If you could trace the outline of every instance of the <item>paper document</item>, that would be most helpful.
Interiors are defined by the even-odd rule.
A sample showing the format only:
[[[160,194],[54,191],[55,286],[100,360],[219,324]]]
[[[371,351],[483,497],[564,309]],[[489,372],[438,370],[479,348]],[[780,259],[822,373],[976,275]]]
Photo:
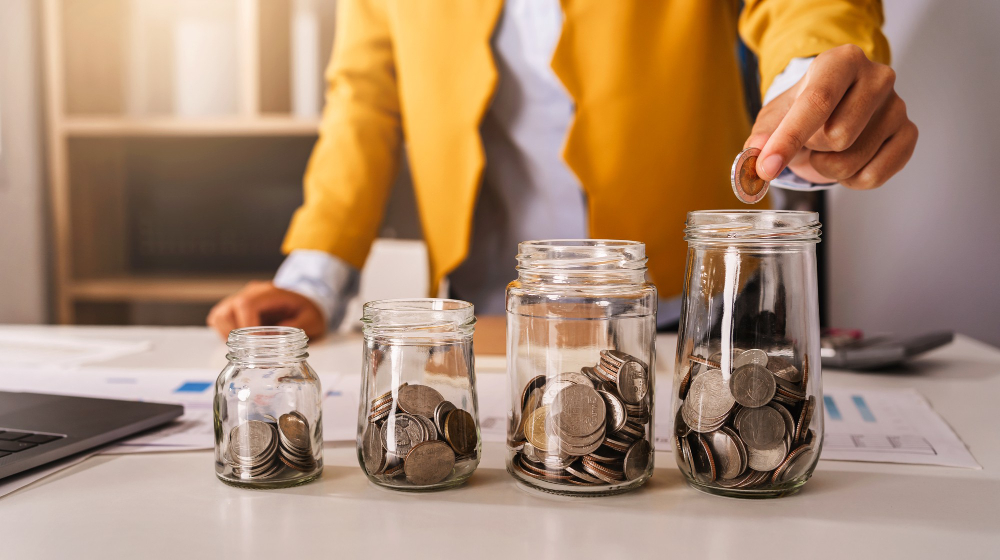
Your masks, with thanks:
[[[65,335],[51,330],[33,332],[29,329],[0,329],[0,367],[16,367],[69,368],[78,367],[85,364],[99,362],[145,351],[151,348],[151,341],[139,341],[115,340]]]
[[[924,397],[912,389],[884,389],[876,390],[826,389],[824,393],[825,435],[820,459],[831,460],[936,465],[980,469],[979,465],[957,435],[931,407]],[[655,439],[655,450],[660,451],[672,451],[672,419],[669,396],[662,391],[658,394]]]
[[[831,460],[882,462],[950,466],[977,469],[981,468],[958,436],[932,408],[925,398],[913,389],[870,390],[828,389],[824,392],[825,436],[821,458]]]
[[[202,449],[214,448],[213,404],[214,385],[218,372],[205,369],[162,369],[84,368],[77,370],[44,370],[7,368],[0,368],[0,390],[32,392],[180,404],[186,409],[183,416],[158,430],[125,440],[113,446],[103,449],[101,453],[132,453]],[[358,410],[358,387],[345,387],[339,374],[325,375],[320,374],[323,391],[324,440],[329,441],[342,441],[355,439]]]

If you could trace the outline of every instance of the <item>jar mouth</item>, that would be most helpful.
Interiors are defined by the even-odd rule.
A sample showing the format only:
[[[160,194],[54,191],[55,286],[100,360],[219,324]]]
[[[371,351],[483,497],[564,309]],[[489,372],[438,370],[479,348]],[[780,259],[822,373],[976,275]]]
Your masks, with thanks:
[[[391,334],[398,335],[410,333],[416,335],[449,334],[471,334],[475,324],[474,307],[471,303],[462,300],[435,298],[416,298],[414,299],[396,299],[371,301],[364,304],[362,321],[365,334]]]
[[[685,241],[764,242],[782,243],[787,242],[820,242],[821,226],[817,212],[786,210],[708,210],[688,212],[685,230]]]
[[[517,270],[539,272],[587,272],[645,270],[647,260],[645,254],[645,244],[637,241],[600,239],[559,239],[551,240],[525,241],[519,244],[518,263]]]
[[[302,359],[307,356],[308,337],[302,329],[293,327],[273,326],[258,326],[235,329],[230,332],[227,342],[230,352],[227,356],[231,359],[257,361],[279,360],[284,358],[293,359]]]

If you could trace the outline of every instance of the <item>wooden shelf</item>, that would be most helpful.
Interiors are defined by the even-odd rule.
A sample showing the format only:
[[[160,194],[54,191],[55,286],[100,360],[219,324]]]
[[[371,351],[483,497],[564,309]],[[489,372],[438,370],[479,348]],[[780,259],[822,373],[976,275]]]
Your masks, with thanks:
[[[186,303],[213,303],[231,294],[253,279],[265,279],[267,274],[256,275],[215,277],[211,276],[144,276],[103,278],[73,281],[69,287],[70,297],[77,301],[100,302],[163,302]]]
[[[103,117],[68,117],[63,120],[62,125],[63,132],[70,137],[156,137],[165,136],[176,137],[199,136],[314,136],[318,134],[319,121],[277,116],[273,117],[198,119],[187,119],[167,117],[147,118]]]

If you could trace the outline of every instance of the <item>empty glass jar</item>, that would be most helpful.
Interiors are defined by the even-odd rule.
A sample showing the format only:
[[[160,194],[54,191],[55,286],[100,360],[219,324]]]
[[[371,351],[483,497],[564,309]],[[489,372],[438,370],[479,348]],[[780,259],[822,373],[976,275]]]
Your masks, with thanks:
[[[359,463],[370,480],[380,486],[407,491],[437,490],[461,485],[470,477],[480,462],[481,448],[472,338],[476,321],[472,304],[463,301],[443,299],[403,299],[368,302],[363,310],[364,356],[357,447]]]
[[[735,497],[775,497],[795,493],[809,479],[816,465],[823,440],[823,418],[815,246],[821,238],[817,213],[789,211],[703,211],[689,213],[685,232],[689,247],[672,395],[676,460],[689,485],[706,492]]]
[[[557,240],[520,243],[518,258],[519,277],[507,287],[507,358],[512,407],[509,415],[507,469],[520,483],[552,493],[580,495],[606,495],[627,491],[643,484],[653,472],[653,439],[656,288],[645,280],[646,260],[643,243],[607,240]]]
[[[308,339],[301,329],[286,327],[253,327],[233,330],[228,337],[228,364],[218,377],[215,387],[214,413],[215,435],[215,465],[217,477],[227,484],[253,488],[278,488],[302,484],[318,478],[322,471],[322,392],[319,378],[306,361]]]

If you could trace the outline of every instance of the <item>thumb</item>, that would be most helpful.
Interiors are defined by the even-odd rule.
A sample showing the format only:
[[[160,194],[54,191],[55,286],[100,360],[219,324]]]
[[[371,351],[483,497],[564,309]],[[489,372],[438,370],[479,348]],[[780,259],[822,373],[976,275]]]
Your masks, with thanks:
[[[751,133],[744,145],[744,150],[750,147],[756,147],[762,149],[790,109],[794,100],[793,96],[782,94],[770,102],[762,108],[755,119]]]

